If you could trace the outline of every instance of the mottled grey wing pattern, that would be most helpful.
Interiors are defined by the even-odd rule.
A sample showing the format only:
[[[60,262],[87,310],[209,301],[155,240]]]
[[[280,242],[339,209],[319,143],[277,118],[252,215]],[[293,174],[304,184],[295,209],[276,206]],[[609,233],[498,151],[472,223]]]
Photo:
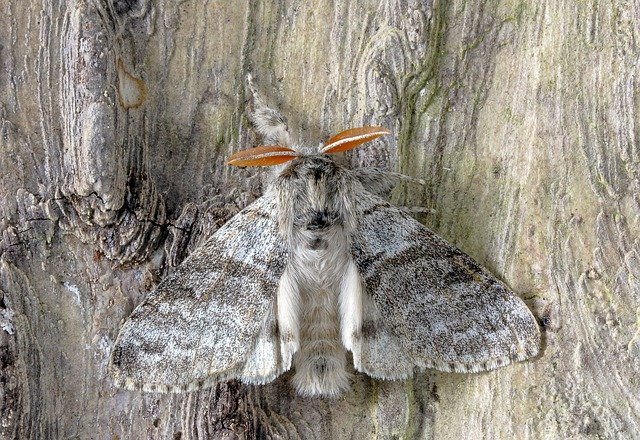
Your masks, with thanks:
[[[275,216],[277,206],[276,197],[268,193],[240,212],[197,249],[135,309],[121,330],[112,354],[111,367],[116,383],[125,388],[141,388],[148,391],[180,391],[197,389],[233,377],[241,376],[259,335],[263,330],[274,301],[279,281],[286,264],[286,250],[279,235]]]
[[[539,328],[534,317],[525,304],[499,281],[478,265],[468,256],[398,209],[375,195],[363,191],[355,195],[360,226],[352,240],[352,255],[364,281],[365,287],[378,309],[386,326],[398,337],[398,341],[418,367],[459,372],[474,372],[488,370],[534,356],[538,353],[540,344]]]

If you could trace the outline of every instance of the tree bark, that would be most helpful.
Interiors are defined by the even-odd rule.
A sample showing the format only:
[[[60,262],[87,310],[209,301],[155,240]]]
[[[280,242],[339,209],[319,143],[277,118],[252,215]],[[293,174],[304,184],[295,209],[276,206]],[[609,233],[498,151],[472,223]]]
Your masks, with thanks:
[[[640,245],[639,6],[638,1],[387,1],[183,2],[136,0],[4,1],[0,5],[0,129],[0,433],[3,438],[158,438],[409,439],[512,438],[640,438]],[[544,327],[545,348],[540,358],[483,374],[425,373],[405,382],[382,382],[357,373],[352,392],[337,401],[296,397],[287,375],[261,388],[230,382],[205,391],[177,396],[115,390],[107,373],[109,353],[122,322],[151,289],[199,243],[262,192],[262,175],[254,170],[233,170],[223,164],[230,152],[257,145],[244,112],[247,95],[245,76],[251,71],[261,92],[287,116],[294,140],[313,145],[344,129],[370,124],[387,126],[394,134],[349,154],[352,165],[376,165],[426,180],[426,186],[404,185],[395,194],[396,203],[431,208],[435,211],[418,219],[485,265],[526,300]]]

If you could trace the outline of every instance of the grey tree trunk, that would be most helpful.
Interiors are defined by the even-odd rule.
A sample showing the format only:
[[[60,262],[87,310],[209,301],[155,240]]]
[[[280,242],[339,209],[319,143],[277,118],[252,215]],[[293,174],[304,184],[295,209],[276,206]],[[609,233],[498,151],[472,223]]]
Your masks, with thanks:
[[[637,1],[415,1],[255,2],[138,0],[4,1],[0,2],[0,129],[0,432],[3,438],[141,439],[146,438],[285,438],[587,439],[640,438],[640,188],[639,5]],[[385,167],[427,180],[427,185],[399,188],[397,203],[433,208],[435,212],[419,219],[470,254],[504,280],[530,304],[545,329],[545,350],[538,359],[480,375],[428,373],[406,382],[379,382],[357,374],[352,393],[337,401],[296,397],[286,376],[265,387],[249,387],[234,382],[188,395],[161,395],[115,390],[106,371],[111,346],[124,319],[165,274],[227,219],[260,194],[260,174],[229,169],[223,162],[232,151],[257,145],[244,114],[246,73],[252,71],[261,90],[287,115],[294,138],[314,144],[343,129],[366,124],[386,125],[394,134],[351,154],[352,163]]]

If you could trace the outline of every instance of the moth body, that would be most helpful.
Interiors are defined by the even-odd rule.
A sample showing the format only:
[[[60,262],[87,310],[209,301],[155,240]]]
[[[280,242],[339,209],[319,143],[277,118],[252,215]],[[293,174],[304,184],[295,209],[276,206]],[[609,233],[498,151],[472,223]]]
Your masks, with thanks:
[[[292,360],[296,371],[293,382],[298,392],[304,395],[339,395],[349,388],[349,375],[346,364],[346,350],[340,328],[352,328],[341,324],[346,319],[341,314],[341,296],[352,302],[353,286],[345,281],[353,262],[349,253],[349,236],[352,232],[349,228],[353,221],[349,216],[344,191],[351,177],[346,169],[339,167],[329,157],[309,156],[295,160],[281,174],[274,184],[280,193],[280,200],[284,208],[282,212],[294,213],[292,222],[285,216],[280,219],[280,232],[287,243],[289,259],[278,292],[278,326],[280,331],[292,336],[297,351]]]

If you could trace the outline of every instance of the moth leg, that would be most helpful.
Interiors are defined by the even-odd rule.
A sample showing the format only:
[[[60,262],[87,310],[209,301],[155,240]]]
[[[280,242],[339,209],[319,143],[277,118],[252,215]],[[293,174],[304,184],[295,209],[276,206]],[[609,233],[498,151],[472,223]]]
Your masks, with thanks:
[[[435,209],[423,207],[421,206],[401,206],[397,208],[408,214],[434,214],[437,212]]]
[[[386,199],[390,197],[391,191],[403,180],[419,184],[424,185],[425,181],[421,179],[417,179],[403,174],[371,167],[361,167],[352,170],[353,175],[356,177],[367,191]]]
[[[280,114],[277,110],[270,108],[258,92],[253,81],[252,74],[247,74],[247,85],[251,95],[247,111],[248,118],[257,132],[262,138],[264,145],[277,145],[287,147],[291,145],[290,135],[288,129],[286,118]]]
[[[403,180],[422,185],[427,184],[424,180],[411,177],[400,173],[382,170],[377,168],[367,168],[363,167],[352,170],[355,176],[367,191],[388,200],[393,189]],[[433,214],[437,211],[433,209],[420,206],[400,206],[399,209],[411,215],[416,214]]]
[[[290,268],[286,268],[280,280],[277,295],[277,317],[280,340],[280,346],[283,366],[285,370],[289,369],[292,361],[293,355],[300,349],[300,320],[301,300],[298,286],[290,272]]]

